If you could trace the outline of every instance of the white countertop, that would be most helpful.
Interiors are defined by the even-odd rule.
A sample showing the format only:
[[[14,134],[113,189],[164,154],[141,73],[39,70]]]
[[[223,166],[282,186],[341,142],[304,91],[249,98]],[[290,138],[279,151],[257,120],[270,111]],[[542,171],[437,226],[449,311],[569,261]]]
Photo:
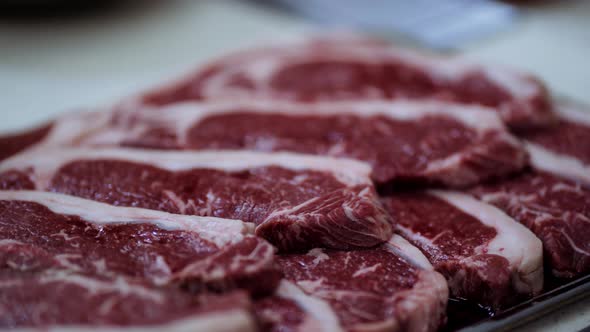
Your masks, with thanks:
[[[270,39],[279,39],[297,35],[309,29],[307,23],[285,15],[255,7],[250,4],[230,1],[154,1],[142,8],[128,8],[119,12],[108,12],[60,21],[27,22],[0,22],[0,130],[13,130],[33,125],[63,111],[88,106],[108,104],[116,99],[180,74],[215,55]],[[532,71],[545,79],[553,91],[590,104],[590,1],[573,1],[548,1],[542,5],[531,6],[513,28],[492,38],[467,47],[464,52],[467,56],[489,62],[503,63]],[[576,331],[590,324],[590,298],[552,314],[522,329],[524,331]]]

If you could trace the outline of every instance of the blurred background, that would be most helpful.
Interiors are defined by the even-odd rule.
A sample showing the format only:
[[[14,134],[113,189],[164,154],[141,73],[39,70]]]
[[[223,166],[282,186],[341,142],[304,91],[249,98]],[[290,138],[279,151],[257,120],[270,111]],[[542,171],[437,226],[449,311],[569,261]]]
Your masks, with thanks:
[[[506,64],[530,70],[541,76],[556,92],[590,103],[587,85],[590,78],[590,0],[531,1],[439,0],[398,1],[392,0],[336,0],[182,1],[143,1],[4,0],[0,0],[0,109],[3,115],[0,130],[25,127],[68,109],[107,104],[113,100],[184,72],[211,57],[232,50],[270,40],[288,38],[309,31],[339,28],[360,29],[391,39],[399,43],[447,52],[459,52],[475,59]]]
[[[358,29],[392,40],[396,43],[450,53],[460,53],[480,61],[505,64],[531,71],[543,78],[555,93],[590,103],[590,0],[529,1],[443,0],[390,1],[384,0],[345,0],[173,1],[134,1],[0,0],[0,130],[14,130],[33,125],[64,111],[88,106],[107,105],[117,99],[185,72],[211,57],[233,50],[274,40],[286,39],[317,30],[342,29]],[[590,324],[590,299],[543,318],[526,329],[532,331],[578,330]]]

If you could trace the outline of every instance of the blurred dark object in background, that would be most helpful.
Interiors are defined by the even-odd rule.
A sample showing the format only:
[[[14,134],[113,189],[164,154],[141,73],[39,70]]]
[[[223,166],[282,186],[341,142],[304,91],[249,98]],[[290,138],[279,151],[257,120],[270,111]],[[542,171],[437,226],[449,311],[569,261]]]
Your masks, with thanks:
[[[0,0],[0,19],[6,20],[15,19],[22,20],[20,19],[61,18],[71,16],[76,17],[103,11],[114,10],[121,7],[125,7],[135,3],[136,4],[141,1],[125,0],[111,0],[89,1],[63,0]]]

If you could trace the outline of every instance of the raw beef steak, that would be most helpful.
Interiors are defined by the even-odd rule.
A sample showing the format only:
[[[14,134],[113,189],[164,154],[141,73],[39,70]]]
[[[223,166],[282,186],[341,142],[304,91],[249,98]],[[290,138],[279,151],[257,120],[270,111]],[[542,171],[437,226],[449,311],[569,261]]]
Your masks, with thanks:
[[[264,326],[273,331],[435,331],[444,321],[448,290],[444,278],[434,271],[420,251],[395,234],[387,243],[377,248],[345,252],[322,249],[314,249],[305,254],[293,254],[278,256],[278,261],[285,275],[274,297],[268,298],[256,304],[258,314]]]
[[[0,328],[39,328],[43,330],[66,330],[142,328],[155,331],[164,329],[221,331],[254,330],[256,325],[250,314],[250,305],[247,295],[238,293],[219,296],[208,295],[205,291],[212,287],[216,290],[225,290],[239,286],[258,291],[272,292],[279,276],[273,265],[273,248],[259,238],[246,234],[248,226],[240,221],[225,219],[183,216],[148,210],[116,207],[69,196],[49,193],[22,191],[0,191]],[[193,292],[183,291],[178,285],[183,285]]]
[[[106,332],[123,331],[228,331],[257,331],[256,323],[251,311],[251,304],[246,294],[232,294],[217,296],[202,294],[195,295],[170,287],[159,287],[152,284],[124,277],[104,277],[90,276],[71,271],[39,271],[38,267],[33,267],[33,271],[6,271],[3,266],[0,278],[0,329],[14,331],[102,331]]]
[[[9,268],[8,272],[41,268],[45,270],[64,270],[100,277],[121,276],[150,282],[155,285],[180,284],[194,291],[244,288],[256,293],[267,293],[275,288],[278,275],[273,266],[274,248],[265,241],[248,233],[251,228],[241,221],[208,217],[184,216],[143,209],[116,207],[96,202],[60,194],[26,191],[0,191],[0,254],[2,258],[1,268]]]
[[[282,153],[271,154],[267,153],[221,151],[197,152],[167,152],[150,150],[102,149],[60,149],[18,155],[0,164],[0,189],[30,189],[59,192],[122,206],[140,207],[176,213],[238,219],[256,224],[256,234],[268,240],[282,250],[304,250],[318,246],[342,249],[374,246],[387,240],[392,234],[391,219],[383,209],[370,180],[370,167],[366,164],[351,160]]]
[[[518,294],[522,297],[536,295],[543,289],[543,260],[541,242],[528,230],[495,207],[478,201],[467,195],[453,192],[437,191],[420,193],[399,193],[383,199],[384,205],[392,215],[398,232],[421,250],[428,258],[436,270],[447,278],[452,295],[497,309],[518,299]]]
[[[87,135],[91,135],[98,130],[104,131],[109,124],[112,117],[110,112],[71,112],[63,115],[50,122],[31,129],[13,133],[0,133],[0,161],[5,159],[25,150],[36,149],[40,149],[46,147],[68,145],[75,145]]]
[[[558,107],[561,121],[554,127],[543,131],[530,131],[522,134],[526,140],[534,170],[523,175],[500,182],[480,186],[471,191],[477,197],[500,208],[534,232],[542,240],[546,259],[554,275],[558,277],[578,277],[590,273],[590,229],[588,225],[590,217],[590,113],[584,113],[571,104],[562,104]]]
[[[553,274],[558,277],[576,277],[588,274],[590,270],[590,229],[588,225],[590,218],[590,189],[576,182],[556,176],[550,173],[536,171],[532,172],[497,183],[488,184],[477,187],[471,191],[475,196],[488,203],[493,204],[533,231],[543,244],[545,257]]]
[[[264,99],[288,100],[307,102],[328,102],[342,100],[424,99],[433,98],[468,104],[479,104],[493,107],[511,127],[528,127],[547,123],[552,118],[550,98],[544,85],[533,76],[498,66],[482,66],[461,58],[422,54],[373,42],[326,40],[312,40],[280,46],[247,50],[218,59],[204,66],[196,72],[176,82],[151,91],[130,102],[135,104],[162,105],[191,100]]]
[[[109,129],[89,137],[80,144],[95,145],[123,145],[137,147],[176,149],[241,149],[267,151],[288,151],[360,159],[373,165],[373,178],[379,186],[386,187],[398,183],[431,183],[453,187],[462,187],[518,171],[527,164],[527,156],[519,142],[507,132],[500,120],[482,107],[449,104],[440,102],[399,102],[379,102],[345,103],[325,105],[270,102],[264,103],[188,104],[168,106],[166,111],[148,109],[118,115]]]
[[[590,185],[590,107],[561,101],[557,106],[559,120],[557,124],[552,127],[542,130],[527,130],[518,134],[526,141],[526,145],[531,155],[532,166],[536,169],[560,175]]]

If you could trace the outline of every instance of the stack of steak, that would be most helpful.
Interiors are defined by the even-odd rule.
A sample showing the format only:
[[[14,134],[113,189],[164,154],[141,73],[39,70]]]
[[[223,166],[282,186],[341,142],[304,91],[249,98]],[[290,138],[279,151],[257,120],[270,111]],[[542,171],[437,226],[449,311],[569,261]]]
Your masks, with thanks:
[[[552,101],[542,82],[529,75],[501,67],[483,66],[461,59],[414,53],[372,39],[342,36],[316,39],[244,51],[215,60],[181,80],[123,100],[107,110],[66,114],[33,130],[0,137],[0,328],[39,329],[141,329],[187,331],[435,331],[445,325],[447,299],[458,298],[497,311],[542,292],[545,273],[561,278],[575,278],[590,273],[590,116],[576,104]]]

